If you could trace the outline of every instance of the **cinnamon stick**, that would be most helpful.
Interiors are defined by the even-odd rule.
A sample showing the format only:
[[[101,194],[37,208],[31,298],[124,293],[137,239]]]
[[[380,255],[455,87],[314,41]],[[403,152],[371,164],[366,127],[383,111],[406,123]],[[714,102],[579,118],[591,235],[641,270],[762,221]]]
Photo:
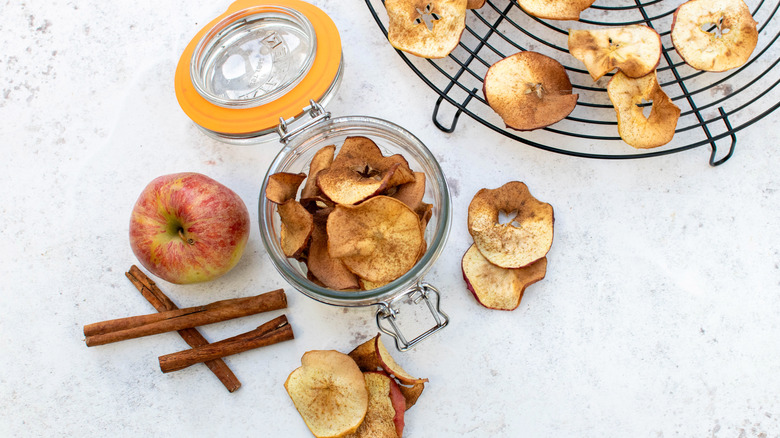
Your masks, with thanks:
[[[91,324],[84,326],[84,332],[87,346],[94,346],[156,334],[204,325],[273,310],[281,309],[286,307],[286,297],[282,289],[251,297],[239,298],[219,301],[206,305],[165,311],[160,313],[123,318]]]
[[[285,314],[268,322],[249,332],[203,346],[166,355],[159,357],[160,367],[163,373],[180,370],[194,364],[239,353],[256,348],[270,345],[284,341],[294,339],[294,334]]]
[[[168,296],[163,293],[151,279],[136,266],[132,265],[126,276],[147,301],[159,312],[180,309]],[[220,381],[226,388],[231,393],[240,388],[241,383],[225,362],[221,359],[213,359],[203,362],[208,368]],[[188,328],[177,331],[190,347],[197,347],[208,345],[209,341],[195,328]]]

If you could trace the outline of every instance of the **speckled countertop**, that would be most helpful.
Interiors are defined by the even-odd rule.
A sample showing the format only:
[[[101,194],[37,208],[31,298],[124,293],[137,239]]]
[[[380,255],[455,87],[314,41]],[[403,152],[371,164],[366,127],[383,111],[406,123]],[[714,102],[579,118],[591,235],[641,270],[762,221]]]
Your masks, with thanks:
[[[274,144],[250,147],[229,146],[204,136],[180,109],[173,91],[173,72],[182,50],[198,29],[226,9],[228,2],[141,1],[133,2],[3,2],[0,6],[0,142],[3,154],[0,166],[0,436],[309,436],[282,385],[307,349],[348,350],[377,332],[372,309],[342,309],[317,303],[291,289],[273,267],[261,243],[256,212],[261,181],[278,148]],[[346,67],[342,87],[327,108],[336,115],[360,114],[389,119],[412,131],[432,150],[446,173],[453,197],[453,227],[445,250],[426,278],[444,292],[442,306],[452,319],[451,326],[396,359],[410,372],[431,379],[418,404],[407,413],[405,436],[608,437],[780,437],[780,188],[777,114],[740,133],[739,148],[725,165],[712,169],[704,148],[652,159],[613,162],[566,157],[523,146],[464,117],[453,135],[435,129],[430,116],[435,94],[414,75],[385,41],[363,2],[314,0],[341,29]],[[156,357],[186,347],[176,334],[165,334],[94,348],[84,346],[82,327],[89,322],[153,312],[123,275],[135,261],[127,240],[129,213],[141,189],[156,176],[181,171],[200,171],[231,187],[244,199],[253,218],[247,253],[232,273],[210,283],[188,286],[158,283],[182,307],[284,287],[290,296],[288,313],[297,339],[226,359],[244,386],[230,395],[201,364],[172,374],[161,374]],[[466,208],[477,189],[498,186],[509,180],[523,180],[535,195],[555,207],[556,227],[546,278],[528,289],[518,310],[502,313],[481,308],[467,291],[460,274],[460,257],[472,241],[466,229]],[[208,339],[217,340],[254,328],[269,317],[258,315],[202,328]]]

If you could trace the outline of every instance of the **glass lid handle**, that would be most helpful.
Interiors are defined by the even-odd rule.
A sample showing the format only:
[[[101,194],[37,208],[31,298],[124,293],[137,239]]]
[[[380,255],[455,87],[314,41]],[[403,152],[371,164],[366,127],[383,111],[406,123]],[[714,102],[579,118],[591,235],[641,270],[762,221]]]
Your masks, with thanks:
[[[294,117],[286,120],[281,117],[279,119],[280,122],[276,129],[276,130],[280,137],[280,142],[286,144],[295,136],[301,132],[319,123],[330,119],[331,114],[325,110],[323,106],[313,100],[310,100],[310,105],[303,109],[304,113],[308,112],[310,119],[304,123],[294,128],[291,128],[290,124],[294,122],[296,118]]]
[[[402,295],[393,299],[390,303],[379,303],[379,309],[376,314],[377,325],[382,332],[394,338],[396,347],[400,351],[407,351],[421,341],[442,329],[449,323],[449,317],[440,309],[440,292],[433,286],[427,283],[422,282],[417,285]],[[423,301],[434,318],[435,324],[418,336],[410,340],[401,332],[397,319],[398,309],[393,307],[396,302],[408,297],[414,305],[419,305]]]

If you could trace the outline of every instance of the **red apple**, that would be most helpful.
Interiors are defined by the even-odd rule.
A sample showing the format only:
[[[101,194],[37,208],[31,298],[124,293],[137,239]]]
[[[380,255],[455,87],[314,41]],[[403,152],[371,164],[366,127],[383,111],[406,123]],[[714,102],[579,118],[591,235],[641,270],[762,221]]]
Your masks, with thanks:
[[[213,179],[199,173],[178,173],[157,177],[142,191],[132,211],[129,231],[131,248],[141,264],[153,274],[169,282],[183,284],[207,281],[223,275],[235,266],[241,258],[248,239],[250,222],[248,211],[244,203],[236,193]]]

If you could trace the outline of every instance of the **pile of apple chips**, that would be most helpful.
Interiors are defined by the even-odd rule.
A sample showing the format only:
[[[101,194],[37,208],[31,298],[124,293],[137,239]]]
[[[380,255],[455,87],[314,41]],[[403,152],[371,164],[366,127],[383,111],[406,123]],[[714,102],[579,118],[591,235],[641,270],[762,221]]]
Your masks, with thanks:
[[[403,432],[405,412],[413,406],[421,394],[428,379],[416,378],[407,373],[391,356],[377,335],[357,347],[347,355],[334,350],[315,350],[306,352],[301,359],[302,366],[294,370],[287,379],[284,385],[297,410],[312,433],[317,437],[382,438],[400,438]]]
[[[413,171],[404,157],[399,154],[385,156],[373,141],[365,137],[347,137],[336,155],[336,145],[326,146],[316,152],[310,164],[308,174],[277,173],[270,176],[265,194],[270,201],[276,203],[281,222],[281,246],[285,255],[305,263],[308,269],[307,276],[313,283],[335,290],[367,290],[382,286],[398,278],[414,266],[427,249],[424,234],[434,206],[423,201],[426,184],[425,174]],[[296,199],[299,187],[305,181],[300,197]]]
[[[482,189],[477,192],[468,207],[468,228],[474,242],[462,258],[462,272],[468,288],[480,304],[488,308],[500,310],[513,310],[518,307],[526,287],[545,278],[547,263],[546,256],[552,245],[554,216],[552,205],[539,201],[531,195],[526,185],[521,182],[512,181],[496,189]],[[509,222],[500,223],[500,212],[509,213]]]

